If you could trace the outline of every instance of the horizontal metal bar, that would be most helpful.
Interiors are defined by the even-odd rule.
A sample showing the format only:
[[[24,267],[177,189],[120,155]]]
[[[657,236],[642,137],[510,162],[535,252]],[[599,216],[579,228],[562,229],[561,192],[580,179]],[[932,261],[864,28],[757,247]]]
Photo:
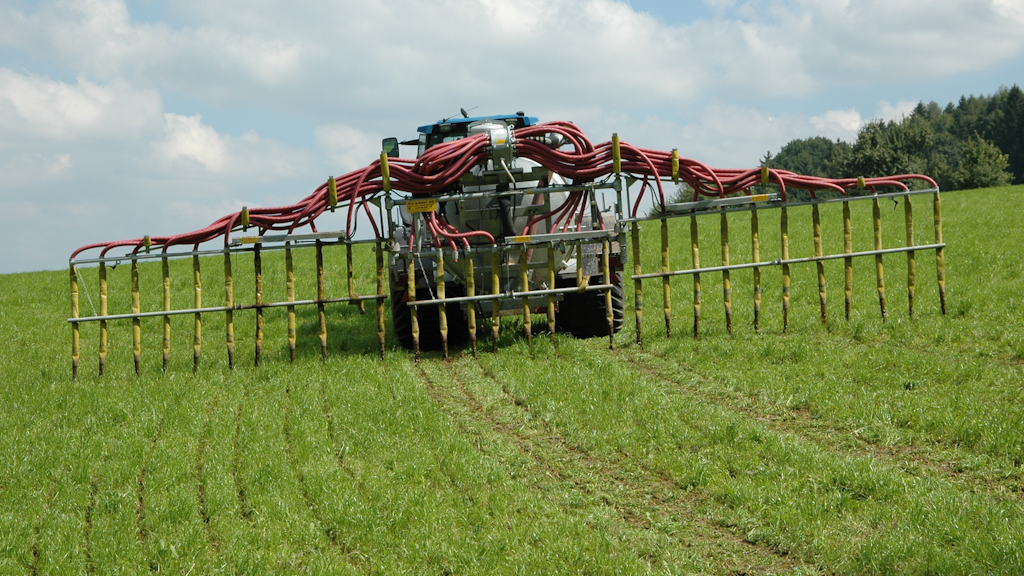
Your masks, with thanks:
[[[313,240],[322,240],[327,239],[344,240],[348,239],[347,233],[339,231],[335,232],[314,233],[306,234],[279,234],[258,236],[240,237],[231,241],[231,246],[236,246],[248,244],[276,242],[299,242]]]
[[[523,292],[508,292],[497,294],[486,294],[474,296],[466,296],[441,299],[434,299],[411,302],[407,302],[408,305],[416,306],[423,305],[435,305],[442,302],[447,303],[456,303],[482,301],[486,301],[498,299],[515,299],[572,293],[582,292],[578,287],[569,287],[567,288],[561,288],[540,290]],[[602,284],[598,285],[589,285],[582,290],[584,292],[603,290],[608,290],[614,286],[610,284]]]
[[[156,251],[148,253],[142,252],[134,254],[130,253],[119,256],[111,256],[100,258],[76,259],[69,260],[69,265],[108,263],[113,262],[117,263],[124,262],[151,260],[159,260],[165,257],[169,260],[199,256],[213,256],[227,254],[234,254],[255,251],[251,244],[245,245],[233,241],[228,248],[205,250],[195,250],[184,252],[169,252],[165,253]],[[372,238],[368,239],[328,242],[325,246],[352,244],[350,245],[371,244],[387,241],[382,238]],[[289,248],[296,249],[314,247],[316,243],[301,242],[292,239],[295,243]],[[261,246],[261,252],[281,250],[289,247],[282,245]],[[305,237],[325,236],[332,233],[315,234],[301,235]],[[294,239],[300,235],[293,235]],[[283,237],[288,235],[275,235]]]
[[[736,206],[723,206],[702,210],[686,212],[669,212],[665,213],[657,212],[647,216],[620,219],[617,223],[624,224],[634,222],[652,221],[675,218],[737,212],[746,212],[756,210],[774,210],[785,207],[785,208],[815,205],[875,199],[894,198],[924,194],[942,193],[936,188],[905,191],[880,194],[872,194],[856,196],[847,196],[796,202],[773,201],[766,205],[760,203],[743,204]]]
[[[669,272],[651,273],[631,276],[632,279],[637,280],[703,273],[720,272],[724,271],[757,268],[787,264],[794,264],[833,260],[854,257],[899,253],[944,248],[947,244],[941,243],[905,247],[828,255],[817,257],[809,257],[783,260],[779,259],[769,261],[703,268],[679,270]]]
[[[673,212],[692,211],[717,208],[724,206],[729,206],[742,205],[756,203],[774,203],[779,200],[777,192],[776,193],[764,194],[748,195],[724,198],[712,198],[690,202],[686,202],[666,205],[666,210]]]
[[[514,244],[519,245],[523,244],[532,245],[544,244],[550,242],[555,242],[577,240],[591,240],[598,241],[615,238],[619,233],[614,230],[583,230],[585,231],[515,236],[507,236],[503,238],[506,245]]]
[[[287,301],[258,304],[241,304],[230,307],[226,306],[186,309],[178,309],[167,311],[160,311],[92,316],[88,317],[68,318],[67,323],[78,323],[105,320],[115,320],[183,315],[187,314],[220,312],[282,307],[340,303],[352,303],[371,300],[386,299],[388,295],[368,295],[366,296],[348,297],[317,300],[307,300]]]

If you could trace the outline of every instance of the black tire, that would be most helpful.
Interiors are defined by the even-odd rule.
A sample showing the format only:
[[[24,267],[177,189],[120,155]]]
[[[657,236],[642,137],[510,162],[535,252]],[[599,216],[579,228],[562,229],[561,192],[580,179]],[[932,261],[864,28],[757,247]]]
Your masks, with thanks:
[[[560,331],[568,332],[577,338],[588,338],[608,335],[608,324],[606,316],[606,306],[605,293],[601,291],[590,291],[581,293],[567,293],[561,302],[556,317],[556,328]],[[624,291],[620,274],[614,274],[611,291],[612,297],[613,327],[614,332],[619,332],[624,324],[624,312],[625,306]],[[560,288],[576,286],[576,278],[558,278],[555,285]],[[603,276],[593,276],[590,280],[591,285],[602,284]]]
[[[442,343],[440,329],[440,322],[437,305],[419,306],[417,317],[420,331],[420,350],[442,350]],[[392,322],[396,337],[404,348],[413,350],[412,321],[411,309],[402,298],[406,292],[392,292],[391,298],[392,310]],[[469,338],[468,322],[459,303],[446,304],[448,329],[448,347],[464,344]],[[445,286],[446,297],[465,296],[465,287],[449,281]],[[431,292],[425,288],[418,288],[417,293],[417,300],[427,300],[432,298]]]

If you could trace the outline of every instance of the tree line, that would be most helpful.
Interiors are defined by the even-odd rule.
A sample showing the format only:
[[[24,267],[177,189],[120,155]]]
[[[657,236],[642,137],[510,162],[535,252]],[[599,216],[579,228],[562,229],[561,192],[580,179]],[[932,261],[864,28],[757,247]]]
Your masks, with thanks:
[[[794,140],[783,146],[777,155],[766,154],[762,164],[803,174],[834,178],[867,177],[911,173],[925,174],[933,178],[944,191],[1024,183],[1024,92],[1016,84],[1011,88],[1002,88],[990,96],[962,96],[957,104],[950,103],[943,108],[933,101],[927,104],[920,102],[908,116],[892,121],[873,120],[860,129],[855,144],[821,137]]]

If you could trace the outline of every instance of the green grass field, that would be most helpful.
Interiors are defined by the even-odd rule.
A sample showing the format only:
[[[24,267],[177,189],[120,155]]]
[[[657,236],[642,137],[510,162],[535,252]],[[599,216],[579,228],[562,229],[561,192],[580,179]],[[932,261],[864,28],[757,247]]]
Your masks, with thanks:
[[[943,195],[949,314],[939,314],[934,252],[917,252],[918,284],[914,319],[907,318],[905,255],[885,256],[888,320],[880,321],[873,259],[856,259],[852,318],[843,319],[843,261],[828,261],[829,321],[820,323],[815,265],[793,266],[793,302],[788,333],[781,331],[781,271],[765,268],[762,330],[752,331],[752,273],[733,272],[734,335],[726,334],[719,274],[704,273],[700,339],[692,338],[692,280],[674,279],[673,338],[663,335],[660,281],[645,282],[644,348],[636,346],[632,310],[612,352],[605,339],[535,336],[532,356],[512,319],[494,355],[484,344],[477,358],[459,349],[448,362],[429,354],[418,364],[392,340],[385,361],[377,356],[374,317],[349,306],[329,307],[329,359],[320,360],[315,310],[299,310],[298,359],[289,364],[283,308],[267,311],[263,366],[252,367],[253,314],[236,312],[237,367],[227,369],[221,314],[204,317],[203,359],[198,374],[191,373],[192,318],[176,317],[170,370],[160,371],[160,318],[143,321],[143,374],[133,374],[130,323],[112,322],[106,376],[96,376],[97,325],[84,325],[82,374],[71,380],[68,288],[66,271],[0,275],[0,574],[125,573],[533,574],[760,573],[917,574],[1024,573],[1024,269],[1023,186]],[[790,212],[792,256],[811,256],[810,211],[802,208]],[[732,262],[749,261],[749,216],[730,217]],[[128,264],[110,271],[111,313],[128,311]],[[882,223],[887,247],[904,243],[903,209],[885,203]],[[871,249],[870,204],[854,203],[854,250]],[[204,263],[204,302],[213,306],[224,298],[219,259]],[[822,208],[826,251],[842,251],[839,205]],[[673,268],[690,267],[688,221],[673,222]],[[160,307],[159,266],[142,266],[143,309]],[[718,218],[702,224],[702,266],[718,264]],[[778,257],[778,216],[761,216],[762,260]],[[282,257],[267,256],[267,299],[284,299]],[[915,197],[916,242],[932,242],[930,200]],[[191,305],[191,265],[175,262],[176,305]],[[311,255],[298,256],[299,298],[315,297]],[[251,299],[252,272],[236,261],[236,300]],[[644,271],[656,269],[657,228],[646,229]],[[83,315],[97,298],[95,270],[84,269]],[[362,251],[360,286],[371,292],[372,255]],[[344,278],[337,272],[328,278],[329,292],[343,290]],[[344,255],[329,254],[330,270],[340,271]]]

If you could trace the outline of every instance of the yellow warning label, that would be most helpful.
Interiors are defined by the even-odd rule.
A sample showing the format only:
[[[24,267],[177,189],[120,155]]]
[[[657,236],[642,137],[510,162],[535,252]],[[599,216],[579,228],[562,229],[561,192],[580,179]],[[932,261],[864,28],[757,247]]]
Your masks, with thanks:
[[[435,199],[421,199],[417,200],[409,200],[406,205],[407,209],[409,213],[417,213],[432,212],[436,211],[437,203]]]
[[[529,241],[531,236],[527,235],[522,235],[524,236],[515,236],[514,238],[514,242],[517,243],[525,243]]]
[[[239,240],[241,244],[254,244],[257,242],[258,238],[257,236],[253,236],[249,237],[241,237]]]
[[[761,202],[768,201],[769,199],[769,195],[765,194],[761,194],[759,195],[751,195],[750,200],[752,202]]]

